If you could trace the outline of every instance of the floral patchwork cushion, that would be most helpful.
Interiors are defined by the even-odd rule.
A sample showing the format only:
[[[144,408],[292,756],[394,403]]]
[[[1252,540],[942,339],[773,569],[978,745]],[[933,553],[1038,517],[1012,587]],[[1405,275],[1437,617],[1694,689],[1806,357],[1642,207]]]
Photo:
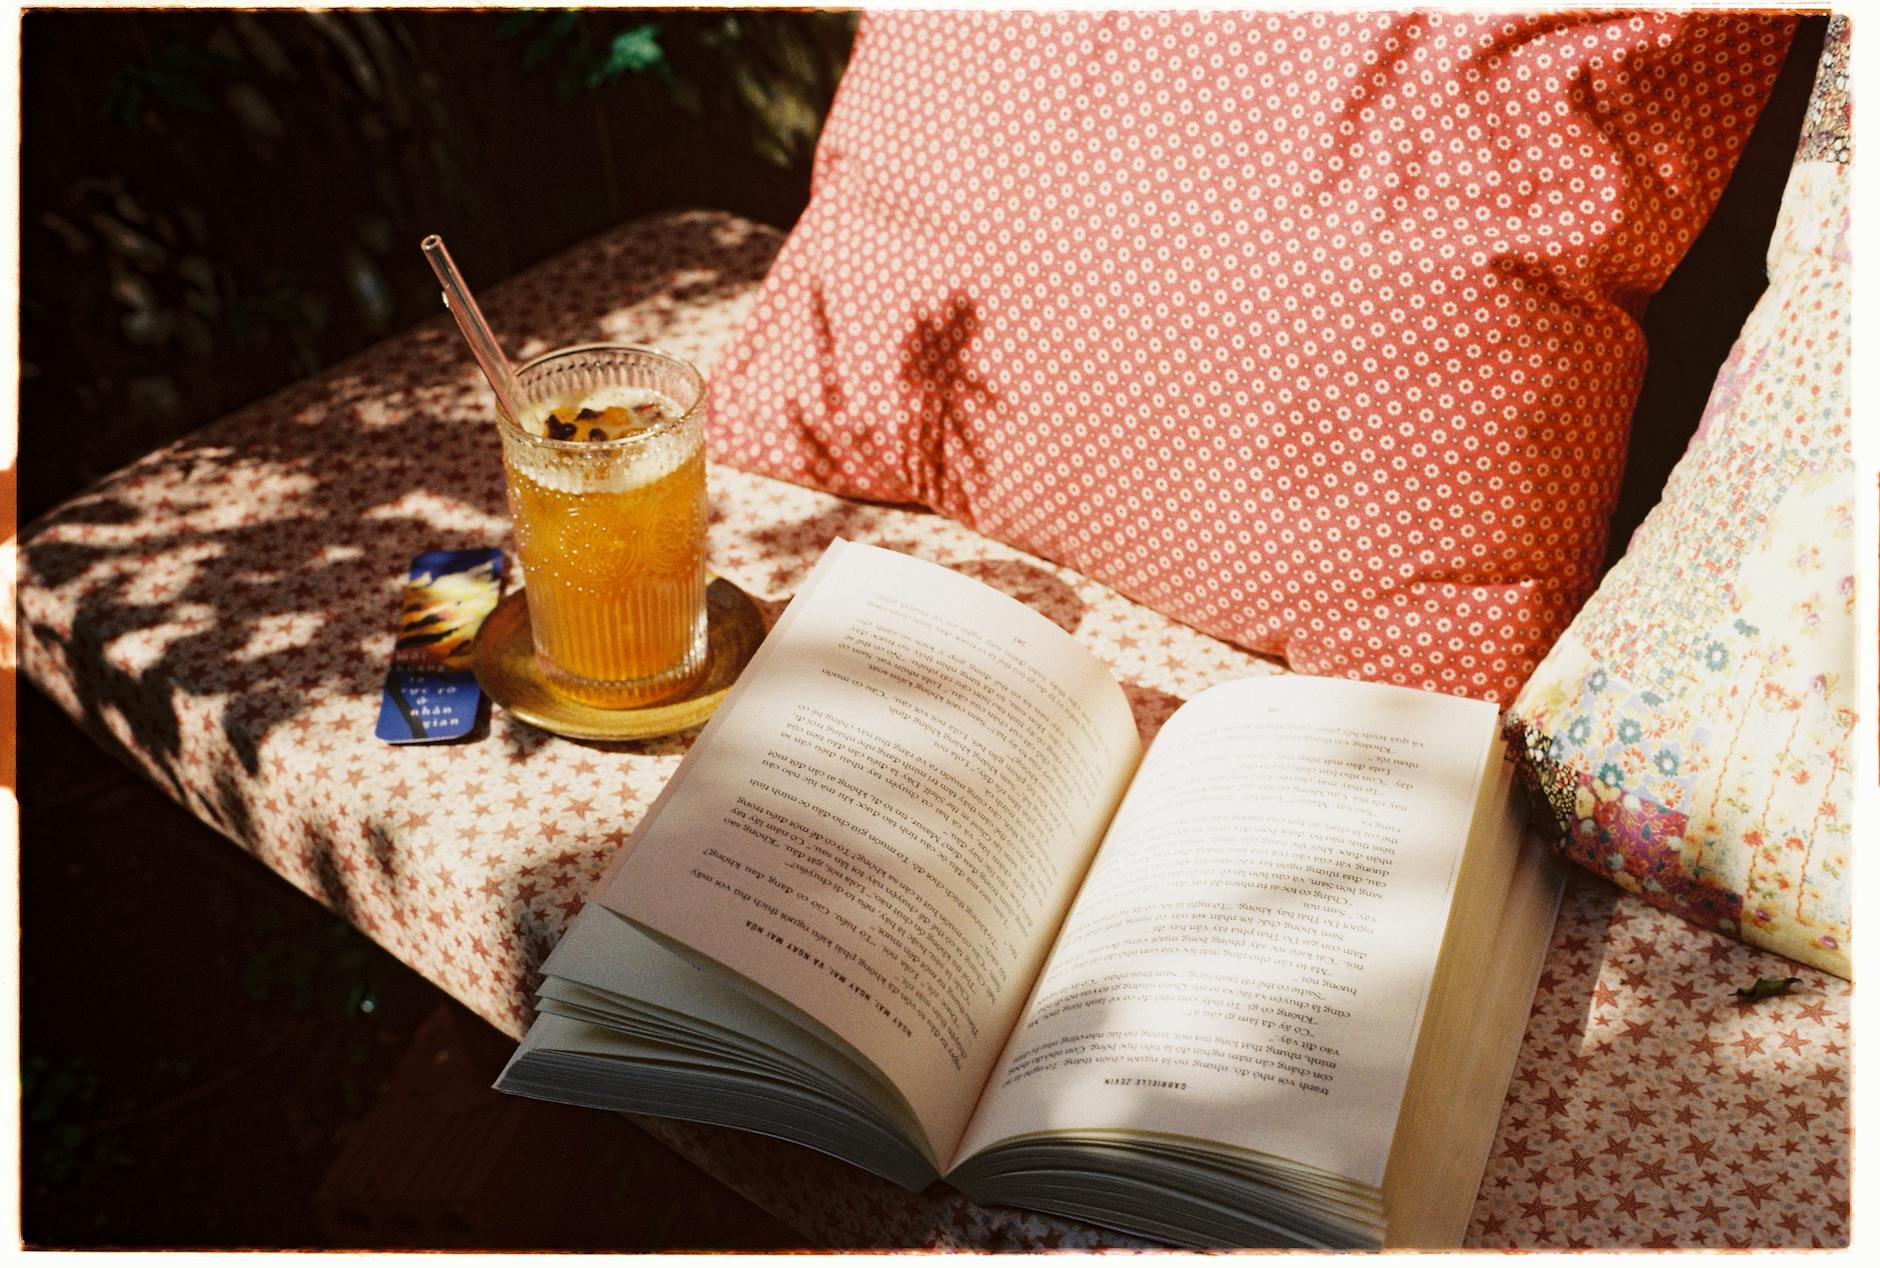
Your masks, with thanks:
[[[1850,320],[1848,26],[1838,17],[1830,26],[1803,134],[1768,257],[1769,285],[1722,369],[1696,438],[1627,551],[1517,698],[1510,712],[1532,782],[1552,809],[1566,854],[1651,901],[1705,925],[1839,975],[1848,977],[1852,793],[1848,742],[1855,723],[1854,482],[1848,385]]]

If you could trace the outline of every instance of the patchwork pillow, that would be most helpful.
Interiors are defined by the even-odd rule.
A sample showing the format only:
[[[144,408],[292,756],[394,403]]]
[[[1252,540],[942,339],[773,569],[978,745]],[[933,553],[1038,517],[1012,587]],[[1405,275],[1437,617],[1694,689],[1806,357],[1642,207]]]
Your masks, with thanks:
[[[1849,741],[1855,722],[1855,488],[1848,381],[1850,294],[1846,19],[1836,16],[1829,27],[1801,140],[1768,255],[1769,284],[1718,377],[1697,436],[1627,550],[1513,704],[1509,718],[1530,778],[1557,819],[1565,853],[1662,907],[1842,977],[1848,977],[1852,796]]]
[[[1359,676],[1506,701],[1529,673],[1596,580],[1645,351],[1635,318],[1709,214],[1779,68],[1794,18],[1763,13],[1537,14],[1225,13],[867,14],[818,150],[813,197],[714,381],[714,458],[859,498],[925,504],[995,537],[1064,563],[1182,621],[1310,672]]]

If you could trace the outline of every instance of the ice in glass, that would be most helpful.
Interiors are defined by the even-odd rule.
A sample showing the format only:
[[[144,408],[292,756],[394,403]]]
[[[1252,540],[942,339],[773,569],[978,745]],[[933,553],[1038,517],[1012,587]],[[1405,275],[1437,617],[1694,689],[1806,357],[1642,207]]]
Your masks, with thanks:
[[[508,488],[537,659],[555,689],[574,699],[605,708],[644,705],[679,694],[702,673],[706,661],[704,384],[690,364],[653,350],[626,346],[587,346],[544,355],[522,366],[516,374],[521,426],[501,424]]]

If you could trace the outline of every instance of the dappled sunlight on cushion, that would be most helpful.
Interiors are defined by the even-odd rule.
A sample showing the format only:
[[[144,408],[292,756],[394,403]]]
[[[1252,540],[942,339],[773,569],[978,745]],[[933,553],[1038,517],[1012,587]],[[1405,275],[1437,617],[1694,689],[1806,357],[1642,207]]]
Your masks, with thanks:
[[[25,671],[66,712],[194,813],[509,1035],[523,1033],[539,965],[682,759],[694,736],[595,745],[555,738],[494,709],[485,732],[461,745],[392,748],[371,737],[410,557],[422,549],[509,546],[496,435],[462,343],[443,316],[133,464],[25,530],[20,544],[19,647]],[[1552,954],[1471,1236],[1480,1245],[1641,1244],[1654,1238],[1794,1244],[1845,1234],[1846,1116],[1845,991],[1815,984],[1739,1016],[1726,994],[1776,962],[1623,900],[1617,926],[1610,890],[1578,892]],[[925,512],[852,501],[724,467],[713,469],[708,560],[777,616],[833,535],[885,546],[952,565],[1034,606],[1100,657],[1122,684],[1140,733],[1149,738],[1179,703],[1213,684],[1280,668],[1124,599],[1113,589]],[[719,213],[691,212],[624,227],[485,295],[508,347],[632,335],[712,366],[744,311],[781,237]],[[914,1196],[808,1151],[726,1130],[650,1121],[647,1129],[809,1235],[830,1244],[1010,1248],[1129,1244],[1089,1225],[971,1204],[942,1188]],[[1731,1164],[1775,1184],[1759,1209]],[[1690,1135],[1714,1154],[1700,1165],[1681,1153]],[[1766,1082],[1740,1093],[1732,1081],[1742,1072]],[[1656,1113],[1633,1134],[1625,1111]],[[1715,987],[1727,1005],[1704,1021]],[[1809,1220],[1793,1238],[1780,1218]],[[1695,1205],[1710,1188],[1718,1213]]]

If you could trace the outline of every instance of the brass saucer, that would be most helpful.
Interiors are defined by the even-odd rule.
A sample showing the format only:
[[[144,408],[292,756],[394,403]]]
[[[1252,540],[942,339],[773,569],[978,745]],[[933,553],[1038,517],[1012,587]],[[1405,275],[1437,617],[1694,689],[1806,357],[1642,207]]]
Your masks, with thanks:
[[[485,693],[519,719],[564,737],[599,740],[633,740],[661,737],[698,726],[711,716],[765,636],[766,628],[762,613],[749,596],[725,578],[713,578],[707,587],[708,643],[706,671],[683,696],[644,706],[610,710],[560,696],[542,672],[535,656],[524,589],[507,595],[481,625],[473,653],[474,674]]]

